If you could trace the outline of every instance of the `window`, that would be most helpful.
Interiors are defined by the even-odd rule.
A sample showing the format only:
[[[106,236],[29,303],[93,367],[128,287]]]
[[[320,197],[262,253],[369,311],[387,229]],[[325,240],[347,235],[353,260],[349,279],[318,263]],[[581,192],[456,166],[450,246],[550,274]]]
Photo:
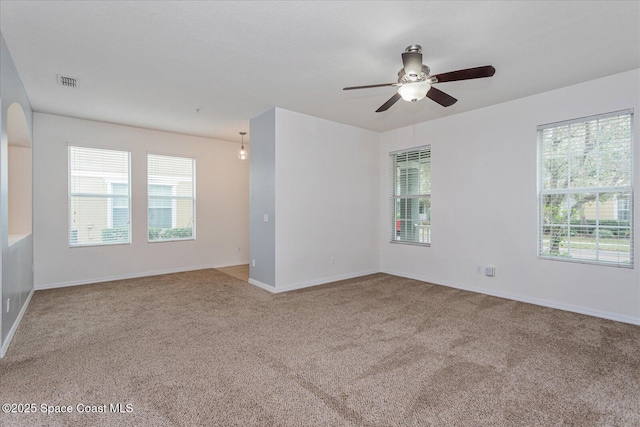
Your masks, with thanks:
[[[409,243],[426,245],[430,245],[431,189],[430,145],[405,151],[390,154],[390,168],[392,176],[392,184],[393,192],[391,200],[392,221],[391,242]]]
[[[538,255],[542,258],[579,261],[631,267],[633,263],[632,220],[631,208],[633,199],[632,176],[632,111],[628,110],[546,125],[538,126],[538,204],[539,208]]]
[[[195,160],[190,158],[173,157],[160,155],[148,154],[148,238],[149,242],[156,241],[189,240],[195,238],[194,228],[195,224]]]
[[[69,171],[68,182],[68,241],[70,246],[86,246],[131,243],[130,212],[130,153],[125,151],[68,146]]]

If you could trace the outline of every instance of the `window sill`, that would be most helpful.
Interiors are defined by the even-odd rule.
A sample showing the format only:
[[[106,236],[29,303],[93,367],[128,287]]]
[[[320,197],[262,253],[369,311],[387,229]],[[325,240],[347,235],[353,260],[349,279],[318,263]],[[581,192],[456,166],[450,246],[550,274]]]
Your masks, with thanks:
[[[404,245],[414,246],[425,247],[429,247],[432,245],[429,243],[420,243],[416,242],[400,241],[390,241],[389,243],[393,244]]]
[[[181,239],[163,239],[153,240],[149,240],[146,242],[152,244],[159,243],[177,242],[194,241],[197,239],[193,238],[183,238]]]
[[[538,255],[538,259],[543,260],[547,260],[564,262],[578,264],[583,264],[600,266],[611,267],[615,267],[629,269],[633,269],[634,267],[633,262],[627,264],[611,262],[599,261],[591,260],[575,259],[569,258]]]
[[[96,247],[107,247],[116,246],[131,245],[131,244],[130,240],[129,242],[125,242],[103,243],[98,243],[76,244],[72,244],[68,246],[71,249],[79,248]]]

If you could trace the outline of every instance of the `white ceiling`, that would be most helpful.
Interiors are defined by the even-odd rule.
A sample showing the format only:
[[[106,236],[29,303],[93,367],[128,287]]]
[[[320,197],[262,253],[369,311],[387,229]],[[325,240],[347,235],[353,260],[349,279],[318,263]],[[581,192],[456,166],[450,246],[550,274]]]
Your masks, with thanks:
[[[275,106],[376,131],[384,131],[482,107],[640,67],[640,1],[432,2],[309,2],[111,1],[1,1],[1,29],[35,111],[237,141],[239,132],[249,128],[249,119]],[[460,100],[447,109],[427,99],[414,104],[401,101],[384,113],[373,112],[395,92],[391,87],[344,92],[340,89],[347,86],[394,82],[402,65],[401,52],[410,44],[422,44],[424,62],[434,74],[489,64],[498,69],[494,78],[438,84],[438,88]],[[57,73],[79,78],[80,84],[76,90],[56,85]]]

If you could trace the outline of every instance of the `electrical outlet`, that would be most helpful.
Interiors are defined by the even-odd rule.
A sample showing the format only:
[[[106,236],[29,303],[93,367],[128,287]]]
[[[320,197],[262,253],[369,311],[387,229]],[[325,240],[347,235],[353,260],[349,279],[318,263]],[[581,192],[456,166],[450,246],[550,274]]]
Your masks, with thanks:
[[[10,303],[11,299],[9,297],[6,302],[6,312],[9,313],[10,309]]]
[[[487,266],[485,269],[485,275],[489,277],[494,277],[496,273],[496,267],[492,266]]]
[[[254,258],[252,261],[252,267],[255,267],[256,266],[256,262]]]
[[[482,271],[482,267],[481,265],[477,265],[476,268],[476,273],[481,273]]]
[[[269,222],[269,218],[268,214],[264,214],[263,217],[263,221],[266,222],[264,223]]]

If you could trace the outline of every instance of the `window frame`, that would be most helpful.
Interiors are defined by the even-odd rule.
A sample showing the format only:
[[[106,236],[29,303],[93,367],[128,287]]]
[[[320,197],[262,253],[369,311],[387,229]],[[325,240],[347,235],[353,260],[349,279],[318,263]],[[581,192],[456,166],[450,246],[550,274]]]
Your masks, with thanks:
[[[394,151],[389,153],[389,169],[391,189],[390,202],[391,230],[389,243],[425,247],[430,247],[432,242],[431,235],[431,164],[432,152],[430,144]],[[429,175],[428,179],[429,183],[429,193],[404,194],[397,194],[397,156],[413,152],[418,153],[421,151],[428,151]],[[412,240],[402,240],[398,239],[397,230],[397,225],[400,220],[397,219],[398,212],[396,211],[397,201],[402,199],[411,200],[417,200],[417,207],[418,215],[427,215],[429,224],[427,230],[427,241],[423,242]],[[429,206],[426,213],[422,214],[419,213],[422,206],[422,199],[429,199]],[[420,174],[418,174],[418,180],[420,180]]]
[[[67,143],[67,150],[67,240],[67,247],[71,249],[87,247],[113,246],[122,245],[131,245],[133,240],[132,229],[132,196],[131,173],[131,151],[123,148],[86,145]],[[78,241],[78,236],[79,232],[77,228],[72,228],[72,201],[73,197],[87,197],[104,198],[107,203],[106,222],[107,220],[107,229],[113,228],[112,217],[113,197],[122,197],[122,195],[115,195],[112,191],[112,183],[124,184],[121,180],[117,180],[112,177],[95,175],[104,180],[107,189],[107,193],[103,194],[81,193],[83,192],[72,193],[72,178],[74,174],[71,168],[71,153],[73,148],[109,151],[124,153],[127,155],[127,167],[128,207],[128,241],[121,241],[105,242],[101,240],[99,242],[85,243],[72,243],[73,240]],[[75,231],[75,238],[72,239],[72,231]]]
[[[625,268],[634,268],[634,213],[633,209],[634,191],[634,109],[629,109],[616,111],[536,126],[537,164],[537,175],[536,179],[537,189],[537,258],[547,260]],[[629,149],[628,153],[629,159],[629,185],[621,186],[610,186],[572,187],[568,186],[563,188],[543,189],[543,172],[544,164],[542,133],[545,129],[558,128],[575,124],[597,121],[608,118],[629,116]],[[590,194],[596,194],[598,198],[601,193],[612,193],[614,217],[617,206],[617,193],[629,193],[628,199],[629,209],[629,262],[582,258],[571,258],[559,255],[544,254],[543,233],[544,224],[543,203],[544,197],[561,194],[567,197],[580,196]],[[601,220],[605,221],[605,218],[600,218],[599,206],[601,202],[596,197],[596,224],[586,228],[593,228],[596,233],[596,254],[600,252],[599,231],[609,228],[614,228],[598,224]],[[567,212],[567,225],[570,237],[571,223],[570,212]],[[599,145],[598,146],[598,156],[595,161],[599,165],[602,160],[600,156]],[[596,171],[600,170],[598,165]]]
[[[160,243],[182,241],[196,241],[196,158],[181,155],[153,152],[146,152],[146,163],[147,167],[146,176],[147,180],[146,185],[146,206],[147,228],[147,243]],[[177,229],[178,201],[183,200],[191,200],[192,210],[192,232],[190,237],[179,238],[181,237],[157,239],[152,240],[149,236],[150,226],[149,217],[150,201],[150,197],[159,198],[165,198],[171,201],[171,205],[172,227],[167,229]],[[164,177],[155,182],[151,183],[149,169],[149,160],[151,156],[191,160],[191,188],[192,186],[191,196],[178,196],[176,189],[180,182],[179,178],[171,177]],[[158,186],[166,186],[171,187],[172,191],[171,196],[149,196],[149,188],[151,185]]]

